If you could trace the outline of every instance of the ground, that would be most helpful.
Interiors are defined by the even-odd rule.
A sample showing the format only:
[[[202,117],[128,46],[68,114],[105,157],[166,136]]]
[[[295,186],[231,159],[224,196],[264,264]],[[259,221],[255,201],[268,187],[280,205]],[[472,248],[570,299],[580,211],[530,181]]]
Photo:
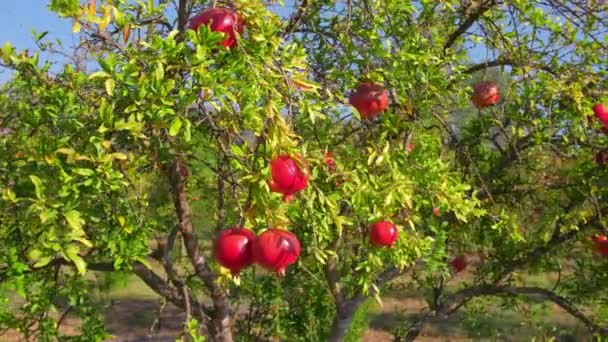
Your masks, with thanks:
[[[534,321],[526,320],[520,312],[508,311],[493,311],[491,303],[484,307],[489,313],[469,312],[466,316],[462,314],[455,315],[446,321],[427,326],[417,341],[425,342],[472,341],[498,340],[503,341],[528,341],[534,339],[544,341],[551,337],[558,341],[581,341],[590,340],[584,328],[558,307],[549,306],[550,315]],[[157,296],[135,278],[125,280],[123,285],[100,298],[106,303],[105,318],[109,332],[116,337],[109,341],[131,342],[146,341],[173,342],[181,330],[184,314],[172,305],[167,303],[160,311],[162,304]],[[392,341],[395,327],[402,326],[426,307],[424,300],[415,292],[403,287],[407,280],[406,278],[392,286],[383,297],[383,303],[373,303],[371,313],[368,317],[368,326],[362,338],[363,342],[373,342]],[[78,322],[73,318],[68,318],[63,325],[64,332],[74,331]],[[0,336],[0,341],[4,342],[21,341],[16,334]],[[151,330],[157,317],[161,317]],[[469,275],[462,274],[460,281]]]

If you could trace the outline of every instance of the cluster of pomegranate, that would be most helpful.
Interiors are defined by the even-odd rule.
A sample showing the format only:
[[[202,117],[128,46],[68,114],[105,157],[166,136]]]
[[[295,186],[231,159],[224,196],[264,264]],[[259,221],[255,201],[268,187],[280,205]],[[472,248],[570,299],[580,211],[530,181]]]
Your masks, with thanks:
[[[259,265],[284,277],[287,267],[295,262],[300,253],[301,247],[299,241],[295,235],[289,231],[278,228],[270,228],[266,230],[257,237],[251,230],[243,227],[234,227],[221,231],[218,235],[214,244],[214,252],[217,262],[224,267],[230,270],[233,275],[238,275],[242,269],[251,266],[254,262]]]

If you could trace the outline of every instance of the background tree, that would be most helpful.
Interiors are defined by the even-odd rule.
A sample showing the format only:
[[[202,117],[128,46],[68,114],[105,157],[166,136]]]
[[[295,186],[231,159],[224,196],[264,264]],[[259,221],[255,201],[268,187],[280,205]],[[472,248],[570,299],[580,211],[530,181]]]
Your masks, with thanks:
[[[48,7],[62,17],[71,18],[82,42],[59,71],[33,53],[15,51],[9,43],[2,48],[3,66],[14,71],[0,94],[0,191],[0,275],[2,302],[21,296],[21,307],[0,306],[0,323],[32,340],[101,340],[105,335],[98,308],[87,294],[87,270],[133,272],[161,296],[186,312],[185,331],[194,334],[200,322],[210,340],[343,340],[356,311],[369,295],[380,298],[384,285],[402,275],[424,294],[429,307],[416,319],[399,327],[398,339],[413,340],[429,321],[441,320],[487,296],[500,296],[510,308],[531,297],[553,302],[586,325],[593,334],[606,335],[605,295],[608,263],[594,252],[589,238],[604,229],[606,171],[592,160],[606,140],[596,121],[589,121],[592,104],[607,100],[606,4],[599,1],[405,1],[401,0],[307,1],[286,4],[287,18],[276,15],[277,5],[256,0],[222,1],[103,1],[51,0]],[[211,246],[217,232],[234,225],[246,226],[258,234],[273,226],[293,231],[303,248],[297,262],[281,277],[257,267],[243,269],[237,278],[213,261]],[[282,154],[302,155],[310,167],[310,184],[289,203],[270,189],[269,161]],[[227,7],[241,15],[245,28],[233,49],[220,46],[226,37],[203,26],[196,31],[187,29],[188,19],[210,6]],[[391,106],[376,118],[364,119],[347,104],[347,97],[362,82],[374,82],[387,88]],[[493,107],[471,110],[471,84],[488,79],[500,85],[501,101]],[[392,248],[374,247],[369,240],[369,225],[386,219],[399,226],[399,238]],[[459,254],[475,258],[473,279],[454,287],[450,260]],[[50,315],[57,308],[82,317],[81,336],[67,336],[59,330],[64,315]],[[531,285],[526,275],[557,271],[561,275],[552,289]],[[57,49],[39,35],[40,49]],[[471,60],[480,53],[486,56],[481,62]]]

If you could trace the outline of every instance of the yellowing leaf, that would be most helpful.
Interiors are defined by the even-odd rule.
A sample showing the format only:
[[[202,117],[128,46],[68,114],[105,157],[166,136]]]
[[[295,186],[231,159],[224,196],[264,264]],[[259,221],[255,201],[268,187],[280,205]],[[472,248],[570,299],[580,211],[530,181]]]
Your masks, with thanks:
[[[78,20],[74,20],[72,27],[72,31],[73,33],[77,33],[80,32],[81,28],[81,25],[79,21]]]
[[[176,136],[179,132],[181,128],[182,124],[182,122],[179,117],[175,117],[170,126],[169,133],[172,136]]]
[[[105,82],[105,86],[107,94],[110,96],[112,96],[114,92],[115,88],[115,83],[114,79],[110,78],[108,78]]]
[[[87,265],[83,258],[79,255],[78,254],[78,248],[72,245],[70,245],[65,251],[65,256],[66,254],[67,258],[73,262],[77,269],[79,274],[83,276],[86,274],[86,267]]]
[[[95,15],[97,11],[96,0],[91,0],[89,4],[89,9],[88,9],[90,17]]]
[[[81,217],[79,212],[75,210],[72,210],[65,213],[64,212],[64,216],[66,220],[72,229],[77,230],[77,231],[82,230],[82,227],[83,221]]]

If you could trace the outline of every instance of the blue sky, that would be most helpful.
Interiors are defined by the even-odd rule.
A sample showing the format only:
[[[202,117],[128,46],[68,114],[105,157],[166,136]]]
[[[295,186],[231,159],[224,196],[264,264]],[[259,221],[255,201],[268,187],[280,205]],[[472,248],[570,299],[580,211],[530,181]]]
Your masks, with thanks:
[[[71,46],[76,40],[76,35],[72,35],[70,20],[62,19],[48,9],[48,0],[26,0],[16,1],[3,1],[2,8],[0,12],[0,46],[8,41],[19,50],[26,49],[37,50],[30,30],[34,29],[38,32],[48,31],[47,39],[52,40],[59,39],[67,46]],[[0,69],[0,82],[7,80],[9,76],[8,71]]]
[[[33,28],[40,32],[45,31],[49,31],[48,37],[53,39],[58,38],[68,44],[72,42],[71,25],[70,20],[62,19],[50,11],[47,6],[49,0],[23,0],[21,1],[4,1],[0,15],[0,42],[4,42],[9,41],[19,49],[28,48],[33,49],[35,46],[31,37],[31,29]]]

